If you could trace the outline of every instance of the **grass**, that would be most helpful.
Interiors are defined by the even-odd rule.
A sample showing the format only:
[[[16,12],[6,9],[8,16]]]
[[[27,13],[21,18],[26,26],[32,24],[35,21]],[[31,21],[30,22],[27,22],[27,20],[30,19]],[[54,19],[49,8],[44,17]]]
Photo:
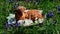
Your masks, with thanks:
[[[43,14],[46,14],[49,10],[53,10],[51,11],[55,14],[54,15],[52,18],[48,18],[48,21],[46,18],[45,21],[44,21],[42,26],[38,25],[36,25],[28,27],[24,27],[12,28],[12,30],[10,29],[7,31],[5,28],[6,18],[9,14],[10,13],[14,13],[13,10],[12,6],[13,8],[15,3],[16,2],[14,2],[10,4],[9,5],[9,1],[7,0],[6,1],[6,5],[3,0],[0,0],[0,34],[6,33],[7,34],[60,34],[60,16],[57,12],[57,10],[53,7],[56,6],[60,6],[60,1],[58,2],[54,2],[50,1],[52,2],[48,1],[44,0],[46,1],[40,1],[40,4],[37,4],[37,2],[34,6],[33,2],[29,2],[27,3],[23,1],[19,1],[19,4],[22,6],[24,6],[28,9],[36,9],[43,10]],[[56,24],[51,24],[55,22],[52,21],[50,20],[57,20]],[[18,2],[17,1],[17,3],[18,3]]]

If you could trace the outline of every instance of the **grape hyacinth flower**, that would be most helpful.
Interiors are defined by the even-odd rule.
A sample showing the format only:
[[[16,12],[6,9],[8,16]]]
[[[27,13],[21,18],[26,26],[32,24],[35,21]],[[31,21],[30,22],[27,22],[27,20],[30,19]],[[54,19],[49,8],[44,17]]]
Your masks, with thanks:
[[[36,4],[36,0],[34,0],[34,4]]]
[[[51,12],[48,12],[47,17],[49,18],[55,15]]]
[[[60,11],[60,7],[59,6],[58,11]]]
[[[6,30],[7,30],[9,26],[7,21],[6,23]]]
[[[15,28],[19,26],[19,23],[16,23],[15,26]]]
[[[58,14],[60,14],[60,6],[58,9]]]
[[[26,0],[26,2],[29,2],[29,0]]]
[[[8,1],[11,3],[14,1],[10,0]]]
[[[6,26],[6,30],[8,30],[9,26],[12,26],[12,22],[8,20],[7,19]]]
[[[57,9],[59,15],[60,13],[60,6],[55,6],[56,10]]]

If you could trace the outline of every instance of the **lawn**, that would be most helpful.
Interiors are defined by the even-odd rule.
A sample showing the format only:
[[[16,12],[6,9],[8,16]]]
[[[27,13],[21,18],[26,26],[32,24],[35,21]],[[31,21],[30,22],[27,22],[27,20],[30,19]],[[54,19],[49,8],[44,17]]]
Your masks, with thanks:
[[[19,1],[14,0],[16,1],[12,0],[14,1],[8,0],[0,0],[0,34],[60,34],[60,12],[59,14],[60,10],[59,12],[58,8],[55,8],[59,6],[60,6],[60,1],[58,0],[39,0],[35,1],[35,2],[31,0],[31,1],[28,2],[23,0]],[[25,27],[21,26],[23,27],[14,28],[6,30],[6,25],[5,27],[6,23],[6,19],[7,21],[6,17],[11,13],[14,13],[14,9],[17,5],[18,7],[18,5],[26,7],[28,9],[32,9],[43,10],[43,16],[45,19],[44,21],[42,26],[41,24],[38,25],[34,25],[29,27]],[[49,18],[47,17],[45,18],[44,15],[46,15],[49,11],[53,12],[54,16],[53,16]]]

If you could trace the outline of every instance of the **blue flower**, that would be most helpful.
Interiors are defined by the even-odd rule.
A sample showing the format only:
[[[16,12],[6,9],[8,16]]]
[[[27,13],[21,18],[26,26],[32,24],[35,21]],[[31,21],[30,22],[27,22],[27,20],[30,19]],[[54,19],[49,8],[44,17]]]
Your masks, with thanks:
[[[7,21],[6,23],[6,30],[7,30],[9,26]]]
[[[47,16],[48,18],[53,16],[55,15],[51,12],[48,12]]]
[[[56,8],[59,12],[60,10],[60,6],[56,6],[53,8]]]
[[[34,4],[36,4],[36,0],[34,0]]]
[[[16,22],[15,27],[18,27],[19,25],[19,23],[17,23]]]
[[[14,25],[12,23],[12,22],[7,20],[6,25],[6,31],[9,27],[10,26]]]
[[[26,0],[26,2],[29,2],[29,0]]]
[[[59,6],[58,11],[60,11],[60,7]]]
[[[10,0],[8,1],[11,3],[14,1]]]
[[[54,6],[56,7],[53,7],[57,9],[57,13],[60,14],[60,6]]]

